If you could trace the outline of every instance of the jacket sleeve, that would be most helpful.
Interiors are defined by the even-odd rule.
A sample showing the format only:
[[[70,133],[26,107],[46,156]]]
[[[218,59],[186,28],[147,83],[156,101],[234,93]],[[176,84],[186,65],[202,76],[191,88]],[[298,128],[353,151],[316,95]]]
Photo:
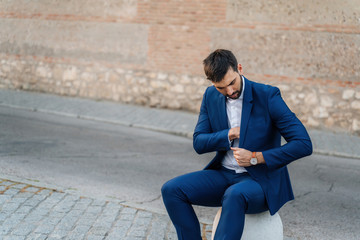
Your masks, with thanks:
[[[193,146],[196,152],[199,154],[216,151],[226,151],[230,149],[230,145],[229,141],[228,136],[229,129],[225,129],[220,131],[214,132],[211,126],[209,115],[207,108],[207,98],[206,100],[208,89],[204,93],[199,116],[197,124],[194,131],[193,138]]]
[[[268,168],[274,170],[282,167],[297,159],[304,157],[312,153],[312,144],[309,136],[304,126],[301,122],[296,116],[288,107],[281,97],[280,91],[278,88],[274,88],[270,92],[268,96],[268,110],[273,123],[280,133],[283,136],[287,143],[280,147],[267,150],[262,153]]]

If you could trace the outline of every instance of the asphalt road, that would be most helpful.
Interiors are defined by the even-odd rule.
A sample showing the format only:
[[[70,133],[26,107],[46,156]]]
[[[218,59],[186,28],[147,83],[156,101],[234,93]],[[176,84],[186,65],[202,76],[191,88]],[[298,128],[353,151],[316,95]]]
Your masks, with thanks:
[[[163,183],[174,176],[197,169],[201,169],[206,158],[198,156],[193,150],[190,140],[185,138],[141,129],[124,127],[122,126],[35,112],[0,107],[0,173],[17,176],[27,179],[38,180],[49,184],[53,184],[66,188],[77,189],[87,194],[108,196],[131,202],[140,203],[150,202],[160,198],[160,190]]]
[[[164,211],[160,196],[161,185],[167,180],[183,173],[201,169],[213,155],[211,154],[199,156],[193,151],[191,139],[134,128],[125,127],[117,125],[29,111],[0,107],[0,173],[26,179],[36,180],[70,189],[74,189],[87,195],[98,196],[108,196],[120,199],[125,202],[131,202],[143,207]],[[296,199],[282,208],[280,212],[285,228],[285,235],[303,239],[360,239],[360,159],[347,159],[317,155],[313,155],[293,163],[289,167]],[[203,221],[210,221],[215,209],[197,208],[198,213]]]

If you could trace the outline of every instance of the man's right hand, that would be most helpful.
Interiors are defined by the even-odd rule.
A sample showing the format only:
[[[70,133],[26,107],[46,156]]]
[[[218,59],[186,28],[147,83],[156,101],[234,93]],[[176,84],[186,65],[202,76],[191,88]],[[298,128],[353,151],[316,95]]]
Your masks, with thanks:
[[[234,127],[236,128],[231,128],[229,131],[228,136],[229,134],[229,140],[231,141],[235,139],[238,139],[240,136],[240,127]]]

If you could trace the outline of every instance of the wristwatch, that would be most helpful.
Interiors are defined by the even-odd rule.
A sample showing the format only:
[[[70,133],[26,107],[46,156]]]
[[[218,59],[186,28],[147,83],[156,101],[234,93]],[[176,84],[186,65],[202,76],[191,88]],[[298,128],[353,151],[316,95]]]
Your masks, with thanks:
[[[257,165],[258,161],[256,157],[256,152],[253,152],[252,154],[252,158],[250,160],[250,164],[253,165]]]

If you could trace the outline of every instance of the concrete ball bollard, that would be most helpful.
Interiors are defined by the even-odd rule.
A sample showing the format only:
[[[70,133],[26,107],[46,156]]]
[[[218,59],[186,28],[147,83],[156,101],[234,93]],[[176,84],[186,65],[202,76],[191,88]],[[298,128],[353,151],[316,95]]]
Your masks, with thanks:
[[[245,222],[243,234],[241,240],[257,240],[261,239],[272,240],[283,240],[283,227],[281,219],[279,214],[277,212],[275,215],[271,216],[269,211],[257,214],[245,214]],[[212,240],[214,239],[215,232],[221,215],[222,208],[220,208],[217,213],[214,219],[213,223],[211,239]]]

